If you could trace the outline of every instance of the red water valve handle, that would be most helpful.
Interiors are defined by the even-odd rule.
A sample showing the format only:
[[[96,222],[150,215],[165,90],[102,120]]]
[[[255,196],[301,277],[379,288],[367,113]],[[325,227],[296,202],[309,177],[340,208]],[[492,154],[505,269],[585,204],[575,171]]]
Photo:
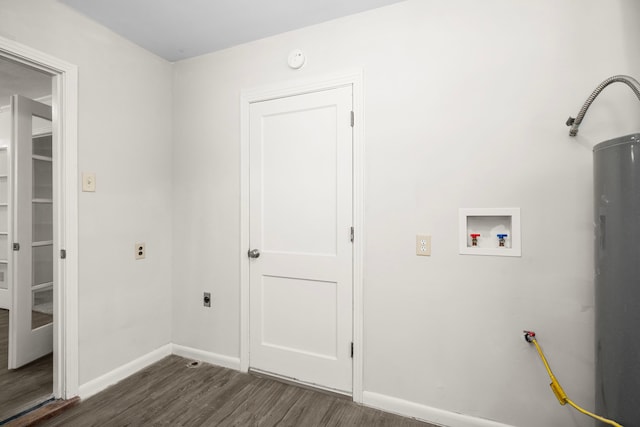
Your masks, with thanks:
[[[523,331],[525,335],[524,336],[525,340],[530,343],[534,341],[536,334],[534,333],[536,332],[524,330],[526,331]]]
[[[473,238],[476,238],[480,236],[480,234],[474,233],[475,234],[471,234],[469,235]]]

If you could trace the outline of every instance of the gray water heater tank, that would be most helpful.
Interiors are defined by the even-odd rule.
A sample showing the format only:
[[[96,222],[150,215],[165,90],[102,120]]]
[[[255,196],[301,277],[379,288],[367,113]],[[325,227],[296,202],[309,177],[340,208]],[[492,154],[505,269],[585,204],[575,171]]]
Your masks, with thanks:
[[[634,134],[603,142],[594,147],[594,194],[596,235],[595,244],[595,278],[596,398],[596,413],[616,421],[626,427],[640,427],[640,134]]]

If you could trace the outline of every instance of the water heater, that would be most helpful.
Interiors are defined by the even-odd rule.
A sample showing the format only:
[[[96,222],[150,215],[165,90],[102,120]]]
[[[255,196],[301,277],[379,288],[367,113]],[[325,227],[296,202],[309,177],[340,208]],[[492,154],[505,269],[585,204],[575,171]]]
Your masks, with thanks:
[[[618,138],[603,142],[594,147],[594,193],[596,234],[595,253],[596,386],[596,413],[616,421],[625,426],[640,426],[640,133]]]

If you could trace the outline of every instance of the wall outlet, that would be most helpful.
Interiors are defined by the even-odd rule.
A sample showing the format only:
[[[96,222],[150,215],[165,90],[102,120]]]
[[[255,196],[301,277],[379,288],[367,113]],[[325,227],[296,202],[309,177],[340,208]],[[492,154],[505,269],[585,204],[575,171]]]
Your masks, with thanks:
[[[431,236],[427,235],[416,235],[416,255],[421,256],[431,256]]]
[[[143,259],[146,257],[146,252],[145,243],[136,243],[135,246],[135,258],[136,260]]]
[[[203,303],[204,307],[210,307],[211,305],[211,296],[209,292],[204,292],[203,299]]]

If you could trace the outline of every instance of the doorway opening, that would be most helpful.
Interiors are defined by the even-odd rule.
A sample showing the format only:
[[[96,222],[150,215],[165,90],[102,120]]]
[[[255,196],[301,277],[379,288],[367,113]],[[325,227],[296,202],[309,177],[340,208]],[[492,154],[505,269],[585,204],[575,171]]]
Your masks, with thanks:
[[[54,320],[53,299],[54,286],[53,263],[53,219],[52,168],[53,164],[51,107],[52,79],[50,75],[6,59],[0,59],[0,175],[0,421],[53,397],[53,324]],[[35,104],[42,111],[30,113]],[[38,348],[28,349],[30,339]],[[22,252],[18,245],[22,240]]]
[[[0,37],[0,178],[0,328],[0,374],[1,378],[0,421],[49,399],[68,399],[78,394],[77,274],[77,67],[18,43]]]

